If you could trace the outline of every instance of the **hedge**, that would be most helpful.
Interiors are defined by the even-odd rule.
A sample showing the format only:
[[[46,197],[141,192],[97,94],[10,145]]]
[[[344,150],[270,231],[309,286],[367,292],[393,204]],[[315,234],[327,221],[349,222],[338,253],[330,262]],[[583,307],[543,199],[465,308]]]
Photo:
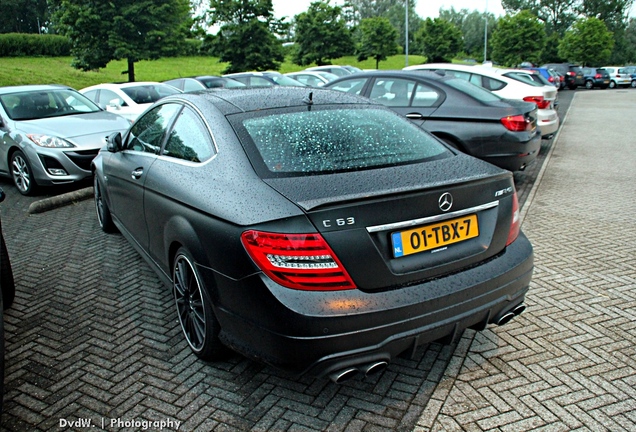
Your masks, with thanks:
[[[0,57],[44,56],[58,57],[70,55],[71,43],[68,38],[60,35],[42,34],[5,33],[0,35]]]

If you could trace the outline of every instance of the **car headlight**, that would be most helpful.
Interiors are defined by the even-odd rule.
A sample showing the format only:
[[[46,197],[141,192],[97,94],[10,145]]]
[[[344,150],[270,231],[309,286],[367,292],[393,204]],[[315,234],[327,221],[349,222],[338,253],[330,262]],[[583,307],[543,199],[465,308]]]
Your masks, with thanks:
[[[27,137],[37,145],[42,147],[51,148],[72,148],[76,146],[73,144],[59,137],[41,134],[27,134]]]

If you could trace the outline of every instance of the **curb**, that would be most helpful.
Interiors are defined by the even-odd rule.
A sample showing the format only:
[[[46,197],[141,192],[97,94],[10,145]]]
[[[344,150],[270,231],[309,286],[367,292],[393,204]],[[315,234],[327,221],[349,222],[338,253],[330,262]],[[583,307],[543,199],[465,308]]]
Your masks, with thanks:
[[[88,199],[93,197],[93,186],[85,188],[48,198],[33,202],[29,207],[28,212],[30,214],[36,214],[74,203],[80,201]]]

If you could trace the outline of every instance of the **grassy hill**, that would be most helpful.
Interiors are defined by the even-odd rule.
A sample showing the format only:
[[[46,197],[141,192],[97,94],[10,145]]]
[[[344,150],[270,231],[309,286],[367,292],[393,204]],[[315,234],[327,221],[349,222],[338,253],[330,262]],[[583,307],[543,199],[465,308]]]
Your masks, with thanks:
[[[0,86],[31,84],[49,84],[54,83],[67,85],[79,89],[92,85],[107,82],[116,82],[127,81],[128,76],[121,72],[127,69],[126,60],[110,62],[106,68],[95,71],[83,72],[71,67],[72,57],[23,57],[7,58],[0,58]],[[212,57],[179,57],[147,61],[142,61],[135,64],[136,81],[162,81],[178,77],[197,75],[220,75],[227,65]],[[351,65],[366,69],[375,69],[375,61],[371,59],[360,63],[352,56],[334,60],[333,64]],[[404,55],[395,55],[379,64],[380,69],[402,69],[406,64]],[[288,61],[282,64],[279,71],[283,73],[305,69]],[[409,65],[417,64],[425,62],[425,57],[413,55],[409,55]]]

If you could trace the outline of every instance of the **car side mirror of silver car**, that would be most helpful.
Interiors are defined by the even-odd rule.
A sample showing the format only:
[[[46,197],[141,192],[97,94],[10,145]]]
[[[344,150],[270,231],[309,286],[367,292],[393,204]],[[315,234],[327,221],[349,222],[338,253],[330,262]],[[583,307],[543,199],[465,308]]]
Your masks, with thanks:
[[[116,132],[114,133],[113,133],[107,137],[107,149],[110,153],[111,152],[115,153],[122,150],[122,136],[120,132]]]

